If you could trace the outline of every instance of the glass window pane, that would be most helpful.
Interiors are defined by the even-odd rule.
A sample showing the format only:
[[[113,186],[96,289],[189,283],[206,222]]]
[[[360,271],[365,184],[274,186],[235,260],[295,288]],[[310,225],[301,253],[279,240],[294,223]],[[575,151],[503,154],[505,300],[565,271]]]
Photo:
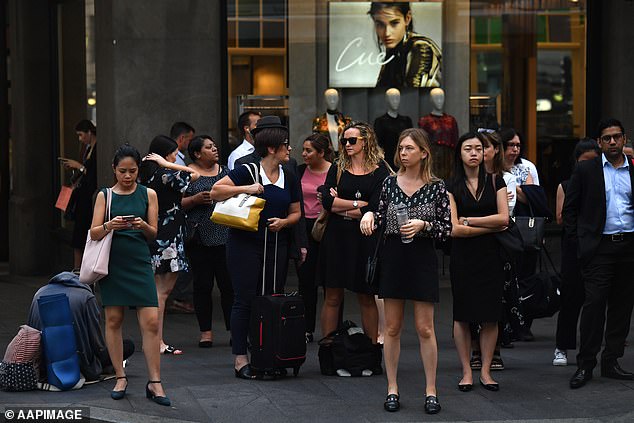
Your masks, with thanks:
[[[477,17],[474,19],[475,29],[475,44],[488,44],[488,37],[487,18]]]
[[[286,0],[263,0],[262,7],[262,13],[263,17],[268,18],[282,19],[285,15]]]
[[[549,17],[549,42],[571,42],[570,21],[570,15],[553,15]]]
[[[236,22],[234,21],[228,21],[227,24],[227,32],[228,30],[227,39],[228,47],[237,47],[236,32]]]
[[[239,47],[260,47],[260,24],[257,20],[256,22],[250,21],[238,21],[238,25],[239,41],[238,43]]]
[[[548,41],[547,36],[547,16],[543,15],[539,15],[536,20],[537,28],[537,42],[546,42]]]
[[[238,0],[238,13],[240,18],[247,17],[260,17],[260,0]]]
[[[502,21],[500,17],[492,17],[489,22],[489,29],[490,33],[489,38],[489,42],[494,44],[498,44],[502,42],[501,37],[502,25]]]
[[[284,22],[268,22],[264,21],[263,24],[263,47],[276,48],[285,48],[285,39]]]
[[[227,16],[231,18],[236,16],[236,3],[235,5],[236,0],[227,0]]]

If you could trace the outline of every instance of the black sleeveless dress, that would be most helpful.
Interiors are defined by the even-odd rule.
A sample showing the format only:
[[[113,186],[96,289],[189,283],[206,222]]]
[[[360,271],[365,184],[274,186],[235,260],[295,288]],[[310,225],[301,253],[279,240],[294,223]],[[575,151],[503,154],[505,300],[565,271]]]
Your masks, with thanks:
[[[500,252],[500,246],[493,233],[470,238],[452,238],[451,262],[450,266],[453,301],[453,317],[455,321],[479,323],[484,322],[496,322],[501,320],[503,307],[504,265]],[[449,191],[455,196],[458,217],[482,217],[497,213],[497,206],[496,193],[491,179],[492,175],[487,175],[485,186],[479,202],[475,199],[466,186],[465,182],[461,181],[462,187],[452,186]],[[495,185],[498,190],[506,187],[504,180],[497,175]]]

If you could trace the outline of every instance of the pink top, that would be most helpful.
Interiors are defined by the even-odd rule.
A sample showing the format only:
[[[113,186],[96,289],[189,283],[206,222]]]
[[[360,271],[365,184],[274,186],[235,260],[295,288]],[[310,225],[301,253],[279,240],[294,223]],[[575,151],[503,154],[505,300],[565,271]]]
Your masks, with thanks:
[[[325,183],[327,172],[319,173],[314,173],[307,167],[302,177],[301,184],[303,193],[305,217],[308,218],[313,219],[317,218],[322,209],[322,206],[317,199],[317,188]]]

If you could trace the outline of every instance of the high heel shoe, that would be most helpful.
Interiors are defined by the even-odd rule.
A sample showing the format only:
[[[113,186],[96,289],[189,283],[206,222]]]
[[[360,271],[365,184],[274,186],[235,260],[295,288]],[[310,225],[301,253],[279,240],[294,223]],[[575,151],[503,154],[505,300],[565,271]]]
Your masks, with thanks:
[[[126,379],[126,385],[124,389],[119,391],[112,390],[111,393],[111,398],[114,400],[120,400],[124,398],[125,396],[128,384],[127,379],[127,376],[123,376],[119,377],[116,377],[116,380],[122,379]]]
[[[149,388],[149,384],[154,384],[161,383],[160,379],[159,381],[148,381],[146,385],[146,397],[151,400],[160,405],[165,406],[170,406],[171,402],[168,397],[164,396],[158,396],[152,392]]]

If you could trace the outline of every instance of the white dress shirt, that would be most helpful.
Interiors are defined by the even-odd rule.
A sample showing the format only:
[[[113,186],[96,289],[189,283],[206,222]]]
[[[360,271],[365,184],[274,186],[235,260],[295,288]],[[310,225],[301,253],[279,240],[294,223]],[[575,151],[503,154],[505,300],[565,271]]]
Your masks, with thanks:
[[[245,139],[237,148],[233,150],[229,156],[228,161],[228,166],[229,170],[234,170],[235,161],[240,158],[252,153],[255,149],[251,143]]]

